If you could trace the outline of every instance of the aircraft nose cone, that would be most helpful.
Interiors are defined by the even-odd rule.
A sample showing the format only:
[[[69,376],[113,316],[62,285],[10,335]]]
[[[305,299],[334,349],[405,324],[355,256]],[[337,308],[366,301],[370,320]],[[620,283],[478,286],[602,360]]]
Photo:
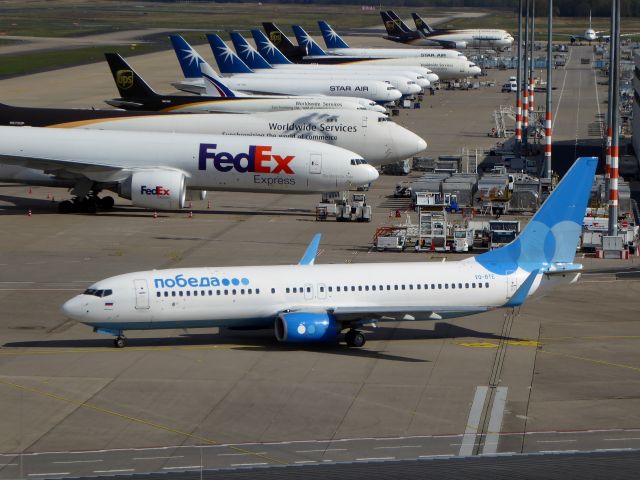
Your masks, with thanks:
[[[78,320],[82,315],[83,311],[82,306],[82,302],[79,296],[76,296],[67,301],[62,305],[61,310],[64,315],[70,318]]]
[[[379,173],[376,168],[370,165],[365,165],[366,169],[366,174],[367,180],[363,183],[369,183],[373,182],[379,178]]]
[[[415,133],[398,125],[400,131],[394,134],[394,154],[393,156],[397,161],[405,159],[424,151],[427,147],[427,142]]]
[[[372,109],[377,112],[384,113],[388,112],[387,111],[386,108],[380,105],[375,105]]]
[[[426,150],[427,146],[427,142],[423,139],[420,137],[418,137],[418,153],[423,151]]]
[[[439,80],[439,76],[437,74],[433,73],[429,73],[426,77],[431,83],[437,82]]]
[[[472,75],[478,75],[482,72],[481,71],[480,67],[476,66],[474,66],[470,68],[470,70]]]
[[[399,99],[403,96],[401,92],[399,90],[395,89],[391,90],[389,90],[388,100],[390,101],[394,101]]]

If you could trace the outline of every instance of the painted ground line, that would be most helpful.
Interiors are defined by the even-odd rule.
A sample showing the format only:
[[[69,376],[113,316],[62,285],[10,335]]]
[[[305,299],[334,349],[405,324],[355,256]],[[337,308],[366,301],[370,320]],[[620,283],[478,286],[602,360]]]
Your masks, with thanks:
[[[108,470],[95,470],[92,472],[97,473],[112,473],[131,472],[136,470],[134,469],[112,469]]]
[[[229,453],[217,454],[217,456],[240,456],[259,455],[265,455],[268,453],[266,452],[244,452],[242,453]]]
[[[66,461],[59,461],[51,462],[54,464],[67,464],[86,463],[96,463],[104,461],[101,459],[96,459],[94,460],[86,460]]]
[[[70,472],[57,472],[53,473],[32,473],[27,475],[31,477],[42,476],[55,476],[66,475],[70,475]]]
[[[476,436],[479,426],[483,408],[488,391],[488,386],[477,386],[468,419],[459,454],[461,456],[468,456],[473,454]]]
[[[621,437],[617,438],[606,438],[602,440],[607,441],[617,441],[634,440],[640,440],[640,437],[630,437],[628,438]]]
[[[319,452],[338,451],[346,451],[349,449],[341,448],[330,448],[326,449],[320,449],[304,450],[300,450],[294,452],[296,453],[315,453]]]
[[[193,465],[189,466],[184,466],[166,467],[162,467],[164,471],[165,470],[170,470],[183,469],[187,469],[202,468],[202,466],[200,465]]]
[[[184,456],[159,456],[155,457],[134,457],[133,460],[150,460],[163,459],[180,458],[184,458]]]
[[[372,461],[391,460],[395,460],[396,457],[364,457],[362,458],[356,458],[356,461]]]
[[[230,466],[234,467],[253,466],[259,466],[270,465],[267,463],[243,463],[239,464],[233,464]]]
[[[296,464],[300,464],[319,463],[316,461],[310,460],[307,460],[303,461],[297,461],[293,462]]]
[[[537,443],[560,443],[573,442],[577,442],[577,440],[575,439],[564,439],[560,440],[537,440]]]
[[[508,387],[497,387],[494,397],[489,422],[487,433],[483,447],[482,454],[492,454],[497,453],[498,441],[503,419],[506,402]]]
[[[423,448],[423,446],[421,445],[405,445],[403,446],[388,446],[374,447],[374,449],[392,449],[411,448]]]

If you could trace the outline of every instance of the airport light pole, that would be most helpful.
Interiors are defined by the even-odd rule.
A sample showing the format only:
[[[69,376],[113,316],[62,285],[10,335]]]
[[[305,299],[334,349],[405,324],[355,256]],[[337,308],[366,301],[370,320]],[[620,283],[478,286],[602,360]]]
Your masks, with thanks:
[[[523,66],[523,85],[519,85],[518,88],[522,88],[523,92],[523,130],[522,134],[523,140],[523,145],[527,145],[528,127],[528,51],[529,20],[529,8],[530,0],[526,0],[526,5],[525,28],[523,54],[524,59]]]
[[[519,154],[522,140],[522,105],[521,82],[522,80],[521,75],[522,55],[521,51],[522,43],[522,27],[523,5],[523,0],[519,0],[518,30],[517,61],[517,74],[516,78],[517,83],[516,92],[516,127],[515,131],[516,141],[516,147]]]
[[[610,68],[609,83],[613,83],[612,104],[610,105],[612,126],[610,176],[608,234],[614,236],[618,234],[618,184],[619,172],[618,168],[619,150],[619,72],[620,46],[620,0],[613,0],[614,18],[614,30],[610,40],[611,45],[614,55],[610,55]]]
[[[547,70],[546,81],[547,85],[546,92],[545,130],[544,165],[544,178],[551,179],[552,171],[552,109],[552,75],[553,63],[552,34],[553,12],[553,0],[548,0],[548,14],[547,37]]]
[[[609,53],[608,86],[607,117],[606,122],[606,137],[605,152],[606,156],[605,169],[605,200],[608,205],[610,194],[610,179],[611,157],[612,125],[613,90],[614,88],[612,79],[614,52],[615,13],[615,1],[612,0],[612,5],[610,18]]]
[[[534,85],[535,65],[534,61],[535,47],[535,0],[532,0],[531,15],[531,26],[530,43],[529,76],[529,117],[531,123],[534,118]]]

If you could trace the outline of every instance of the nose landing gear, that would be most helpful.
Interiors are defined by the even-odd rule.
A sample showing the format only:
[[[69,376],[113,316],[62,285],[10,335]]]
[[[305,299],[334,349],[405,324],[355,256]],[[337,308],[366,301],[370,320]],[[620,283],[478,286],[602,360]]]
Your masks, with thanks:
[[[114,346],[117,348],[124,348],[126,345],[126,337],[123,335],[118,335],[114,340]]]

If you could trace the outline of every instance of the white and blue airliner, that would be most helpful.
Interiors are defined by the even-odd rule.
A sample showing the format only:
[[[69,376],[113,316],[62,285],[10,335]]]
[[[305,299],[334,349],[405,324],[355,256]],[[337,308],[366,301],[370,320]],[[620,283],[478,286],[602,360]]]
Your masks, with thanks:
[[[297,265],[189,268],[145,271],[116,276],[98,282],[65,303],[61,309],[67,316],[91,327],[97,332],[114,335],[117,348],[126,345],[125,331],[201,327],[272,328],[279,342],[338,342],[343,336],[348,346],[361,347],[366,342],[360,327],[377,322],[435,320],[465,316],[500,308],[520,307],[529,296],[550,286],[577,281],[582,267],[574,259],[597,163],[595,156],[578,159],[523,231],[513,242],[499,249],[462,260],[443,263],[414,262],[410,263],[314,264],[321,236],[316,235]]]

